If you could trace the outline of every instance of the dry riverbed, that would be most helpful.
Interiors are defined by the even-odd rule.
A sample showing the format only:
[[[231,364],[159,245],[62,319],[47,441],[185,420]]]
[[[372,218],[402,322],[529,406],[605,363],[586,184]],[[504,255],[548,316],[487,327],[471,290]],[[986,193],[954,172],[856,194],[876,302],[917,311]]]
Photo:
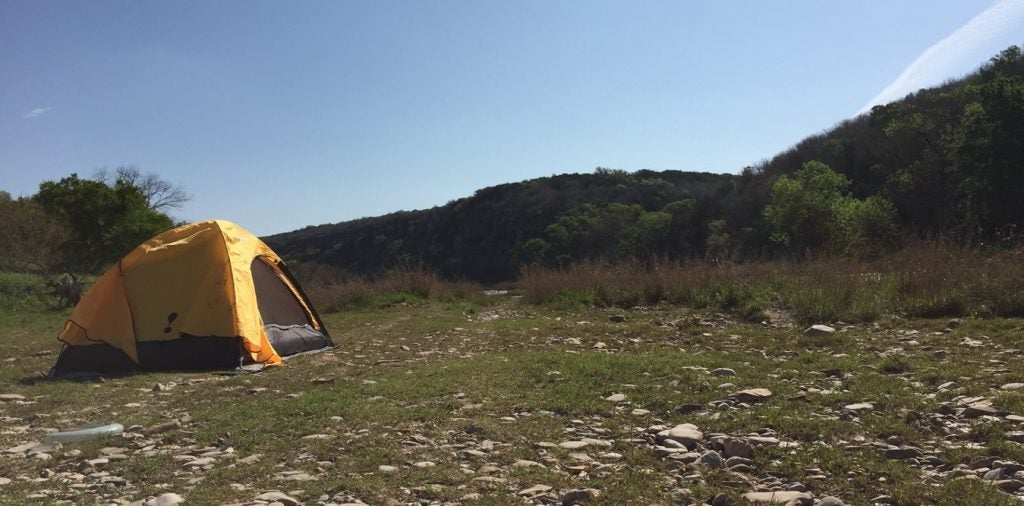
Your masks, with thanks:
[[[793,324],[780,312],[755,323],[675,307],[560,310],[524,305],[509,295],[496,295],[483,305],[435,303],[326,315],[337,349],[287,360],[286,367],[255,373],[234,372],[154,374],[86,381],[49,381],[40,378],[55,359],[61,314],[3,314],[0,328],[0,503],[81,504],[496,504],[900,504],[1017,504],[1024,493],[1024,368],[1020,363],[1024,321],[999,319],[906,321],[895,317],[864,325],[825,321],[817,331]],[[42,444],[48,431],[108,421],[125,425],[124,434],[97,441],[59,445]]]

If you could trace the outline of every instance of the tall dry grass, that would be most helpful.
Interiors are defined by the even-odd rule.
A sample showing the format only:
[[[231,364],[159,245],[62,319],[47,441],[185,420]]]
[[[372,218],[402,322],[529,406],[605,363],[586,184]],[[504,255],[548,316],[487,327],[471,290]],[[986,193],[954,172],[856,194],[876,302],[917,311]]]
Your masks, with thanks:
[[[329,266],[313,264],[302,264],[291,270],[315,305],[321,312],[332,312],[372,307],[385,307],[404,303],[409,304],[432,300],[442,301],[475,300],[481,297],[483,287],[474,283],[443,280],[438,276],[421,268],[396,269],[374,277],[360,277],[351,275]]]
[[[666,303],[698,308],[714,308],[757,319],[768,308],[792,311],[799,320],[806,322],[835,321],[871,321],[887,313],[911,317],[1024,316],[1024,249],[984,251],[941,242],[919,242],[895,253],[872,259],[855,259],[844,257],[824,257],[801,261],[784,260],[718,264],[702,261],[684,262],[632,263],[613,265],[587,263],[564,270],[524,269],[518,282],[526,301],[536,304],[620,306],[625,307]]]

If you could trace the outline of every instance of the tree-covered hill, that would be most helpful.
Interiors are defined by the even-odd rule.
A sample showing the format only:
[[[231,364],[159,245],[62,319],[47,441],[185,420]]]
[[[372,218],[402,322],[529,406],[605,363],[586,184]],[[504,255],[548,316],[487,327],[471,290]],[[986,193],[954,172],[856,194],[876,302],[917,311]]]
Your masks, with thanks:
[[[491,187],[441,207],[302,229],[266,238],[270,245],[291,260],[330,265],[355,274],[371,274],[399,266],[420,266],[446,276],[489,282],[512,279],[523,265],[563,267],[578,261],[706,257],[738,259],[823,252],[860,255],[896,246],[903,236],[945,237],[975,244],[1016,243],[1024,220],[1024,57],[1015,45],[1002,52],[969,76],[880,107],[801,141],[792,148],[735,176],[673,171],[629,173],[599,168],[594,174],[568,174]]]
[[[398,212],[382,216],[328,225],[313,226],[264,238],[275,251],[291,260],[328,264],[356,274],[371,274],[398,267],[421,266],[446,276],[490,282],[514,278],[521,263],[537,260],[537,252],[526,249],[531,239],[543,240],[551,224],[588,206],[617,204],[640,216],[661,211],[673,204],[689,208],[729,191],[730,175],[673,171],[628,173],[616,170],[599,169],[590,174],[566,174],[481,189],[472,196],[427,210]]]
[[[860,198],[875,196],[888,200],[895,206],[897,223],[906,234],[953,238],[972,242],[1017,241],[1024,221],[1024,59],[1018,46],[1010,46],[970,75],[935,88],[921,90],[899,101],[873,108],[872,112],[842,122],[826,132],[806,138],[788,150],[755,167],[744,169],[725,216],[729,230],[745,238],[738,247],[745,255],[771,244],[766,238],[769,228],[760,212],[772,199],[772,190],[779,177],[792,174],[809,161],[819,161],[848,178],[850,195]]]

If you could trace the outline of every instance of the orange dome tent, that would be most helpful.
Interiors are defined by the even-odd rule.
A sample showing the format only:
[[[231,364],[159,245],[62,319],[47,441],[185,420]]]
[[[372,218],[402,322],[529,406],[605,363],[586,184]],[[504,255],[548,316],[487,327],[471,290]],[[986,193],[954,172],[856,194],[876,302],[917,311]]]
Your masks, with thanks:
[[[182,226],[158,235],[136,248],[102,275],[75,308],[58,337],[65,344],[50,375],[65,376],[86,373],[126,373],[138,371],[234,368],[245,362],[279,365],[283,356],[334,346],[314,308],[279,258],[266,244],[238,225],[217,219]]]

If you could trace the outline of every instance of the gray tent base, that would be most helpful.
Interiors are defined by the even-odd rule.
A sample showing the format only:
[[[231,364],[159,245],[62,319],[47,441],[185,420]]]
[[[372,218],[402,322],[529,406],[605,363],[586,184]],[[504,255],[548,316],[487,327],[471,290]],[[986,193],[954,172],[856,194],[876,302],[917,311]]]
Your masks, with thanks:
[[[49,376],[53,378],[66,378],[103,375],[123,375],[141,372],[166,371],[197,371],[235,369],[250,361],[238,338],[184,336],[175,340],[136,342],[139,359],[138,365],[122,351],[104,342],[85,346],[64,346]],[[329,336],[309,325],[281,325],[271,324],[265,326],[269,342],[281,357],[333,347]]]

